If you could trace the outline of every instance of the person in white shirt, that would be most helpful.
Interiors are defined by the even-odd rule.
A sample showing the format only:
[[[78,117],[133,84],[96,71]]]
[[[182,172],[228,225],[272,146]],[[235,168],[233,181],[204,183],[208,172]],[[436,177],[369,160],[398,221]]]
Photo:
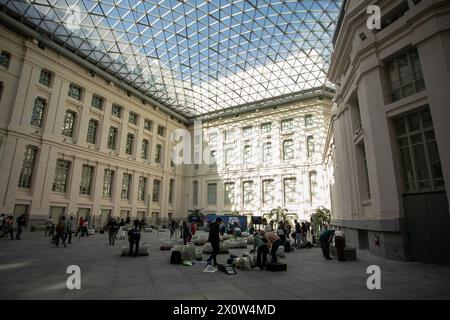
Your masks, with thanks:
[[[346,261],[344,252],[345,244],[345,237],[343,231],[337,230],[335,230],[334,235],[335,246],[337,250],[338,260],[341,261]]]

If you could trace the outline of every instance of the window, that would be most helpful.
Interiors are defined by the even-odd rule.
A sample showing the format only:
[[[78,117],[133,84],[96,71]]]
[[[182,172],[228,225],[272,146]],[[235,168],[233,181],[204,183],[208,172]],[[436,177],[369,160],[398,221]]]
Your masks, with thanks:
[[[211,169],[216,167],[216,150],[211,150],[210,153],[210,160],[209,158],[210,162],[209,167]]]
[[[103,108],[104,102],[104,98],[101,97],[97,95],[93,95],[92,98],[91,102],[91,106],[99,110],[102,110]]]
[[[284,140],[283,143],[283,160],[290,160],[294,159],[294,147],[293,140],[291,139],[287,140]]]
[[[138,195],[138,201],[145,201],[146,189],[147,183],[147,179],[148,178],[140,176],[142,177],[139,177]]]
[[[445,188],[439,152],[437,146],[433,124],[429,109],[414,113],[396,120],[395,125],[400,153],[402,168],[404,186],[405,192],[416,192],[440,190]]]
[[[207,204],[210,205],[216,205],[217,203],[217,183],[210,183],[208,184],[207,185]]]
[[[224,140],[227,141],[233,141],[235,137],[234,138],[234,133],[235,133],[234,129],[226,129],[228,130],[224,130]]]
[[[42,69],[40,73],[39,79],[39,83],[44,85],[48,87],[50,87],[52,83],[53,73],[47,70],[43,69]]]
[[[37,148],[36,148],[32,146],[27,146],[25,150],[24,158],[20,175],[19,180],[18,186],[19,188],[30,189],[31,187],[34,169],[36,157],[37,155]]]
[[[128,133],[127,136],[126,144],[125,153],[129,155],[132,155],[133,150],[134,138],[134,134],[130,133]]]
[[[275,197],[274,190],[275,192],[274,180],[264,180],[263,183],[263,204],[273,204],[275,199]]]
[[[105,169],[104,172],[104,178],[102,194],[103,197],[111,198],[112,196],[113,189],[114,177],[115,172],[113,170]]]
[[[281,131],[284,132],[293,130],[294,123],[293,119],[286,119],[281,121]]]
[[[226,149],[225,152],[225,167],[228,167],[232,165],[233,163],[233,159],[234,157],[233,153],[233,149]]]
[[[294,204],[296,201],[296,179],[294,178],[283,179],[284,189],[284,203],[287,204]]]
[[[418,52],[416,48],[414,48],[392,60],[386,63],[390,82],[390,92],[392,101],[394,102],[406,97],[424,90],[425,88],[425,84]]]
[[[144,121],[144,129],[151,132],[153,129],[153,121],[146,119]]]
[[[158,125],[157,130],[157,134],[160,136],[164,137],[165,135],[165,130],[166,128],[164,126]]]
[[[91,119],[92,120],[89,120],[87,136],[87,142],[92,144],[96,144],[97,140],[98,122],[99,121],[95,120]]]
[[[243,130],[243,137],[246,138],[251,137],[252,133],[252,126],[246,126],[248,127],[244,127]]]
[[[161,181],[157,179],[154,180],[153,188],[152,201],[156,203],[159,203],[160,199],[160,193]]]
[[[92,184],[94,172],[94,167],[85,165],[83,165],[82,170],[81,177],[80,190],[80,194],[85,195],[90,195],[91,193]]]
[[[305,115],[305,127],[312,127],[313,125],[313,116],[311,115]]]
[[[74,84],[70,84],[69,87],[68,96],[79,101],[81,101],[82,97],[82,88]]]
[[[122,112],[123,108],[120,106],[116,104],[113,104],[112,107],[111,111],[111,115],[115,117],[120,118],[122,117]]]
[[[252,150],[251,145],[245,145],[244,148],[243,157],[244,155],[244,164],[250,164],[251,162],[252,154]]]
[[[123,174],[122,187],[121,194],[121,198],[127,200],[125,199],[130,199],[130,188],[132,179],[132,175],[128,174],[129,173],[125,173]]]
[[[11,54],[9,52],[3,51],[2,51],[0,55],[0,65],[4,67],[9,68],[9,66],[11,58]]]
[[[143,139],[142,143],[141,154],[141,158],[147,160],[148,160],[148,150],[149,140],[145,139]]]
[[[197,206],[198,204],[198,193],[199,195],[198,190],[199,192],[198,187],[199,186],[198,181],[194,181],[193,184],[193,206]]]
[[[234,204],[235,199],[234,192],[234,187],[235,187],[234,183],[225,183],[224,186],[224,204],[226,205],[230,205]]]
[[[74,133],[74,128],[76,116],[76,113],[72,111],[68,110],[65,113],[65,114],[62,131],[62,135],[69,137],[73,137]]]
[[[171,205],[173,202],[173,197],[175,189],[175,181],[174,179],[170,179],[169,188],[169,197],[168,201]]]
[[[129,123],[134,124],[132,125],[137,125],[138,123],[138,115],[136,113],[132,112],[130,112],[129,115]]]
[[[311,204],[313,203],[317,194],[317,175],[316,171],[311,171],[309,174],[309,178],[310,196],[310,200]]]
[[[272,123],[270,122],[266,123],[261,124],[261,133],[264,134],[270,134],[272,129]]]
[[[271,161],[272,159],[272,146],[271,142],[266,142],[268,143],[263,143],[263,162],[266,163]]]
[[[307,157],[310,158],[312,157],[315,151],[314,137],[312,136],[308,136],[307,139]]]
[[[31,125],[39,127],[43,127],[44,114],[46,106],[46,100],[42,98],[39,97],[35,99],[35,100],[33,108],[31,121]]]
[[[117,139],[118,129],[114,127],[110,127],[109,131],[108,136],[107,148],[111,150],[115,150],[116,149],[116,145]]]
[[[158,164],[162,165],[162,146],[161,144],[157,144],[156,147],[155,162]]]
[[[54,180],[53,184],[52,189],[55,192],[65,193],[67,190],[67,185],[68,181],[71,162],[69,161],[58,159],[56,163],[56,168]]]
[[[244,182],[243,183],[243,203],[246,204],[250,204],[252,203],[254,199],[253,186],[253,181],[246,181]]]

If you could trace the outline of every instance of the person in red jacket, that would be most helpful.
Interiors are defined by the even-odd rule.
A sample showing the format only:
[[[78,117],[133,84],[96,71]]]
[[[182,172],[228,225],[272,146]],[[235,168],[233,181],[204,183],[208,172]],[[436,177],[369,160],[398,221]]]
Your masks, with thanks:
[[[84,222],[85,222],[83,217],[80,217],[79,222],[79,226],[77,232],[76,231],[75,236],[77,236],[79,232],[82,232],[84,227]]]
[[[194,236],[196,232],[196,227],[197,229],[196,224],[196,222],[192,222],[191,225],[191,235]]]

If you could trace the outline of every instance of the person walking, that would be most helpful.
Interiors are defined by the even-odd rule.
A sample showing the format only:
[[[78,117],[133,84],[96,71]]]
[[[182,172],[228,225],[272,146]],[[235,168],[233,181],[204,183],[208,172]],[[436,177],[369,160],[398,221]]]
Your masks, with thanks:
[[[109,238],[109,245],[114,245],[115,243],[116,234],[118,229],[118,225],[115,219],[111,217],[108,222],[107,227]]]
[[[333,238],[335,231],[336,230],[326,230],[320,235],[319,239],[321,246],[323,255],[326,260],[332,260],[332,258],[330,256],[330,254],[329,247],[333,239]]]
[[[55,247],[59,247],[59,240],[61,239],[64,246],[65,247],[67,246],[65,240],[65,234],[67,225],[66,224],[66,218],[65,216],[61,216],[59,220],[60,220],[56,226],[55,230],[56,232]]]
[[[53,236],[52,232],[54,229],[54,224],[50,216],[46,222],[45,233],[46,238],[48,236]]]
[[[283,243],[279,236],[276,233],[272,232],[266,232],[264,236],[268,243],[272,260],[272,263],[277,263],[277,251],[279,247],[283,245]]]
[[[285,225],[283,221],[281,221],[278,226],[277,231],[277,233],[283,244],[283,246],[286,240],[286,234]]]
[[[138,220],[136,220],[133,225],[133,226],[128,232],[128,236],[130,247],[129,252],[129,256],[134,256],[135,258],[138,254],[139,250],[139,244],[141,236],[139,229],[139,224]],[[135,247],[135,251],[133,255],[133,246]]]
[[[192,238],[192,236],[188,227],[186,221],[183,221],[181,230],[181,234],[180,238],[184,239],[183,240],[184,245],[186,245],[188,241],[189,242],[190,242]]]
[[[192,236],[194,236],[196,232],[197,228],[196,222],[194,220],[191,224],[191,232]]]
[[[257,265],[261,270],[266,266],[267,262],[267,255],[269,252],[267,241],[264,237],[264,233],[262,230],[261,233],[255,232],[254,235],[254,250],[256,251],[257,259]]]
[[[75,234],[76,237],[80,232],[81,234],[81,236],[83,236],[83,232],[82,234],[84,223],[84,218],[82,217],[80,217],[77,231]]]
[[[214,266],[218,265],[217,264],[217,254],[219,253],[220,249],[220,225],[222,221],[221,217],[217,217],[215,221],[216,222],[211,223],[210,227],[208,240],[210,243],[212,247],[212,252],[211,256],[207,259],[207,264],[211,265],[211,262],[214,261]]]
[[[21,240],[21,234],[22,236],[23,229],[26,225],[26,214],[23,214],[16,219],[17,229],[16,236],[16,240]]]

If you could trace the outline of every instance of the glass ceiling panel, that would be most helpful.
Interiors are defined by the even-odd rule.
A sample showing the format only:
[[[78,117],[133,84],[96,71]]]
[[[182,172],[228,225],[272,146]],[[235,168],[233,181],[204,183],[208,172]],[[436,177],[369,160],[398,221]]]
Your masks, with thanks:
[[[92,1],[86,0],[0,0],[0,4],[7,13],[17,14],[47,36],[120,79],[187,118],[193,117],[281,96],[295,95],[306,90],[331,86],[326,77],[332,46],[332,37],[336,26],[342,0],[265,1],[221,0],[157,0],[153,1],[113,0]]]

